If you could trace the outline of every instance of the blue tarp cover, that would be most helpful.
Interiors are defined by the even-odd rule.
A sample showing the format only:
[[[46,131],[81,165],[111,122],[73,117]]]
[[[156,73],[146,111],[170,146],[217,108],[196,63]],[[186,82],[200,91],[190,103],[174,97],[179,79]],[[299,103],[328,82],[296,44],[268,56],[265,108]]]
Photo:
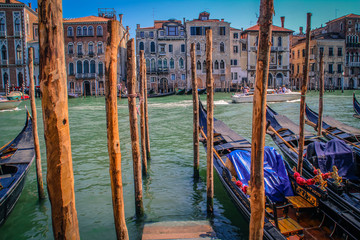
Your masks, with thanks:
[[[321,168],[319,169],[324,173],[333,171],[332,168],[334,164],[338,168],[339,172],[338,171],[339,176],[344,177],[351,180],[356,180],[355,172],[356,168],[354,161],[352,149],[344,142],[338,139],[333,139],[326,143],[318,142],[314,142],[308,145],[307,149],[307,153],[306,157],[311,161],[316,168]]]
[[[287,172],[285,168],[284,161],[280,154],[278,154],[274,148],[270,147],[265,147],[264,160],[264,170],[265,192],[266,196],[269,197],[271,201],[276,202],[280,202],[285,200],[285,196],[292,196],[294,195],[292,190],[290,181],[288,177]],[[234,166],[236,170],[238,178],[242,183],[248,185],[248,181],[250,180],[251,156],[251,152],[244,150],[237,150],[228,154],[228,158],[230,159]]]

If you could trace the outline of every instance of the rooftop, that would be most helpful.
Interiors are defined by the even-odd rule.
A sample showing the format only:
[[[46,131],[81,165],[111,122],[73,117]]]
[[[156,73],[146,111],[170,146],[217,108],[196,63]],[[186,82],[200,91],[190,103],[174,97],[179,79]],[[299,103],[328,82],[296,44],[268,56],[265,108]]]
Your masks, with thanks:
[[[64,18],[64,23],[76,23],[93,22],[107,22],[110,20],[107,18],[95,16],[85,16],[87,17],[73,18]]]
[[[291,33],[295,31],[288,29],[280,27],[273,25],[272,26],[272,31],[275,32],[287,32]],[[259,24],[255,25],[243,31],[246,32],[250,32],[259,31],[259,25],[257,25]]]
[[[346,18],[360,18],[360,15],[354,14],[350,13],[352,14],[348,14],[344,16],[331,20],[325,23],[328,24],[332,22],[340,20]]]

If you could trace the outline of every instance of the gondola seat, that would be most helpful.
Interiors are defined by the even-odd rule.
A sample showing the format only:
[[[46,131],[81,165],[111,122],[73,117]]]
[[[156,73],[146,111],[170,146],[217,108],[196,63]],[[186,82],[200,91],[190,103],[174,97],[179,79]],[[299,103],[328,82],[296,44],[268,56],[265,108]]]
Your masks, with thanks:
[[[298,236],[298,239],[302,239],[303,238],[303,234],[304,228],[301,227],[296,221],[291,218],[287,217],[289,218],[278,219],[278,224],[280,232],[285,236],[288,237],[292,235],[294,235]],[[273,222],[272,220],[271,222]]]
[[[297,195],[298,196],[289,196],[285,198],[291,203],[293,207],[296,211],[297,220],[299,221],[300,213],[301,210],[304,209],[309,209],[317,207],[306,200],[302,197]]]

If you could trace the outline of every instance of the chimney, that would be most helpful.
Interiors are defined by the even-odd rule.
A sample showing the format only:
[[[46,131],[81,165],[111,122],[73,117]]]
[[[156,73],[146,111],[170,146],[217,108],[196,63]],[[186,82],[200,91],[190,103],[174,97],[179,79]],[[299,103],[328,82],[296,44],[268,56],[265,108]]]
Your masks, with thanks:
[[[186,20],[184,16],[183,21],[183,23],[184,25]]]
[[[29,7],[30,9],[31,7],[31,2],[28,3]]]
[[[35,8],[35,12],[38,13],[38,8]]]
[[[283,15],[281,18],[281,27],[284,28],[284,24],[285,18]]]
[[[301,35],[305,34],[303,32],[303,27],[299,27],[299,34]]]
[[[123,14],[119,14],[119,21],[122,26],[122,24]]]
[[[141,28],[140,27],[140,24],[137,24],[137,29]]]

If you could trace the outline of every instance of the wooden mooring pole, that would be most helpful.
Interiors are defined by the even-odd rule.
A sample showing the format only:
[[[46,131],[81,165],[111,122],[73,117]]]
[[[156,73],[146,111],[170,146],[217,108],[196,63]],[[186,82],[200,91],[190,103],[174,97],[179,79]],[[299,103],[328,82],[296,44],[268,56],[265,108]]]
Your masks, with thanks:
[[[303,160],[304,142],[305,136],[304,136],[305,114],[305,107],[306,103],[305,102],[306,98],[307,84],[309,77],[309,64],[310,46],[310,42],[311,20],[311,13],[307,13],[307,24],[306,37],[305,58],[305,64],[303,77],[302,81],[301,92],[300,113],[299,130],[299,150],[298,161],[297,170],[300,174],[301,176],[302,172]]]
[[[272,19],[274,12],[273,0],[261,0],[260,5],[260,16],[258,21],[259,27],[259,39],[257,57],[256,74],[254,98],[253,102],[252,127],[251,163],[251,169],[250,186],[251,194],[250,199],[251,213],[249,229],[249,239],[263,239],[263,232],[265,212],[265,201],[264,178],[264,152],[266,129],[266,98],[269,67],[270,52],[271,48],[272,24]]]
[[[141,164],[140,149],[139,144],[138,127],[136,107],[136,59],[135,54],[134,39],[130,39],[127,43],[127,66],[128,96],[129,114],[130,128],[132,148],[133,166],[134,177],[135,199],[136,215],[139,217],[143,216],[143,202],[142,185]]]
[[[38,0],[39,12],[39,42],[40,64],[40,79],[42,94],[42,103],[47,161],[47,180],[48,192],[51,204],[51,208],[53,232],[55,239],[80,239],[77,215],[75,204],[74,182],[68,113],[67,77],[65,63],[64,40],[63,27],[62,4],[62,0]]]
[[[323,104],[324,86],[324,65],[323,54],[321,51],[320,56],[320,67],[319,86],[319,114],[317,128],[317,135],[320,136],[322,135],[322,128],[323,110]]]
[[[194,178],[198,178],[199,176],[199,104],[198,93],[197,88],[198,88],[197,84],[196,65],[195,47],[195,43],[192,43],[191,46],[191,71],[192,85],[193,107],[193,139],[194,169]]]
[[[38,191],[39,199],[45,199],[45,194],[43,184],[42,170],[41,161],[41,157],[39,141],[38,133],[37,120],[37,115],[35,99],[35,90],[33,64],[33,50],[32,46],[29,50],[28,55],[29,59],[29,63],[28,68],[29,66],[30,87],[29,91],[31,103],[32,116],[33,132],[35,150],[36,158],[36,167],[37,179]]]
[[[119,133],[118,122],[117,93],[117,58],[119,38],[119,23],[115,20],[108,21],[109,36],[107,40],[106,53],[106,66],[105,77],[106,85],[105,83],[106,91],[105,93],[106,101],[107,137],[108,149],[110,165],[109,171],[110,175],[112,194],[113,212],[117,239],[122,239],[126,240],[129,239],[128,232],[126,225],[124,208],[123,191],[121,168],[121,157]]]
[[[150,154],[150,142],[149,129],[149,125],[148,106],[148,98],[147,83],[146,72],[147,72],[146,68],[146,64],[145,63],[143,68],[144,74],[144,79],[145,83],[144,90],[144,102],[145,120],[145,135],[146,153],[147,159],[149,160],[151,159]]]
[[[142,164],[143,162],[142,168],[142,172],[145,177],[147,174],[147,164],[146,147],[146,143],[145,134],[146,136],[145,127],[145,112],[144,95],[146,94],[145,89],[145,83],[146,85],[145,79],[146,71],[144,71],[145,60],[144,55],[144,50],[140,50],[140,101],[140,122],[141,142],[141,148]]]
[[[206,32],[206,76],[207,98],[207,212],[212,214],[213,212],[214,183],[213,168],[213,141],[214,137],[213,126],[213,114],[214,108],[213,104],[214,86],[214,82],[212,74],[212,29],[208,29]]]

